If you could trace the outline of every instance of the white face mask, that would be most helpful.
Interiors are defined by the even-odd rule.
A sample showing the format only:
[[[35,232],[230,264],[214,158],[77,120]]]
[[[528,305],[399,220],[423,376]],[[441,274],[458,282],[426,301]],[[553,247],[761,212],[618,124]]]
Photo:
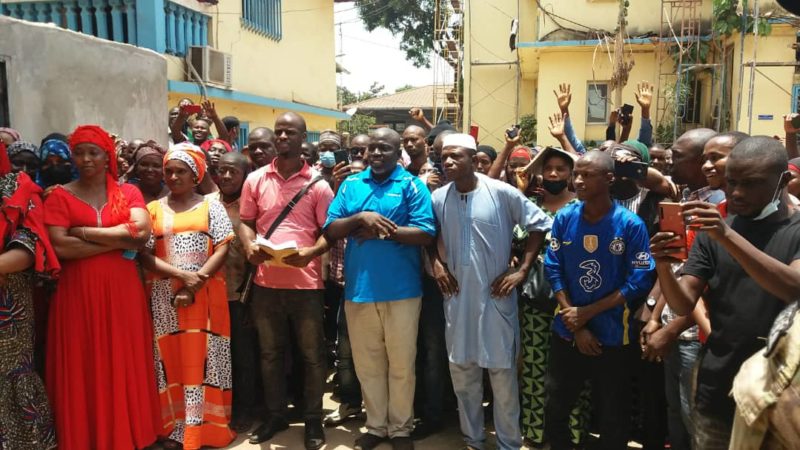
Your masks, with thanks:
[[[759,221],[765,219],[773,214],[778,211],[780,203],[780,198],[781,188],[784,172],[779,179],[778,184],[774,193],[772,201],[765,206],[757,217],[750,219],[754,221]]]

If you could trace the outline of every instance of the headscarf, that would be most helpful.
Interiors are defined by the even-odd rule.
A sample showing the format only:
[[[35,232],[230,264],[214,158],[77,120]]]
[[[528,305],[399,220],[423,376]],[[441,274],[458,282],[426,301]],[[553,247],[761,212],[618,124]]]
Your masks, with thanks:
[[[163,161],[165,165],[169,160],[177,160],[183,162],[188,165],[199,181],[204,179],[207,167],[206,166],[205,156],[202,150],[197,146],[188,142],[184,142],[171,146],[169,151],[165,156]]]
[[[478,145],[477,149],[477,153],[483,153],[489,156],[490,160],[493,162],[496,160],[497,156],[496,150],[492,147],[487,145]]]
[[[4,176],[11,172],[11,166],[9,156],[5,144],[0,140],[0,176]]]
[[[622,143],[634,148],[640,153],[643,162],[649,165],[651,163],[651,159],[648,147],[643,143],[637,140],[628,140]]]
[[[52,140],[56,140],[61,141],[65,143],[67,143],[67,138],[68,137],[63,134],[56,132],[52,133],[51,133],[44,137],[40,143],[40,147],[42,144],[43,146],[46,141]]]
[[[0,132],[2,132],[6,133],[10,135],[14,138],[15,142],[21,139],[20,133],[16,130],[11,128],[4,127],[0,127]]]
[[[530,151],[528,148],[520,146],[514,149],[509,158],[509,159],[514,158],[523,158],[529,161],[532,159]]]
[[[39,156],[39,151],[38,147],[34,144],[26,141],[17,140],[11,144],[7,147],[7,153],[10,158],[18,154],[23,152],[27,152],[31,153],[38,158]]]
[[[55,139],[51,139],[44,142],[39,149],[39,158],[43,163],[51,155],[57,156],[66,161],[71,161],[71,153],[68,144],[63,141]]]
[[[106,173],[106,189],[109,205],[111,209],[111,225],[117,225],[128,222],[130,215],[130,209],[128,201],[120,189],[117,180],[119,177],[117,163],[115,144],[109,133],[99,126],[95,125],[81,125],[76,128],[69,137],[69,145],[72,152],[74,152],[76,146],[82,144],[92,144],[101,148],[107,154],[107,159],[108,169]]]
[[[215,143],[219,143],[223,145],[226,149],[226,153],[232,152],[232,148],[228,142],[221,139],[212,139],[204,141],[200,147],[203,151],[207,152],[210,150],[211,146],[215,144]]]
[[[800,173],[800,157],[796,158],[794,158],[788,161],[788,169],[796,172]]]
[[[15,189],[2,199],[0,206],[4,220],[0,220],[0,237],[4,246],[8,244],[8,240],[21,225],[35,235],[33,252],[34,256],[34,271],[47,277],[55,277],[60,269],[59,263],[54,250],[51,245],[44,222],[41,195],[42,189],[34,183],[25,172],[14,174]],[[0,141],[0,176],[5,177],[11,173],[11,167],[5,145]]]
[[[435,127],[431,129],[431,130],[427,136],[426,140],[429,146],[432,146],[437,136],[443,131],[447,130],[454,131],[458,132],[451,124],[448,120],[441,120]]]

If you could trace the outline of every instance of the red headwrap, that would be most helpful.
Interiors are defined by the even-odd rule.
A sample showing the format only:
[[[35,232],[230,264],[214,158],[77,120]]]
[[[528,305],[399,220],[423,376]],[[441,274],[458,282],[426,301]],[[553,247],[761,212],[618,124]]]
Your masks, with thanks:
[[[7,149],[5,144],[0,140],[0,176],[3,176],[9,173],[11,170],[10,160],[7,153]]]
[[[205,155],[196,145],[186,142],[171,146],[170,149],[164,157],[163,162],[165,166],[169,160],[178,160],[184,162],[197,177],[198,182],[202,181],[207,170]]]
[[[530,151],[528,148],[524,147],[516,147],[518,148],[514,149],[509,158],[521,158],[525,159],[529,161],[532,159],[531,156]]]
[[[789,163],[788,168],[789,170],[794,171],[800,173],[800,167],[797,166],[791,163]]]
[[[127,200],[117,184],[118,174],[116,153],[114,141],[107,131],[96,125],[83,125],[77,127],[72,133],[69,138],[69,146],[74,156],[76,146],[82,144],[92,144],[98,146],[106,153],[108,162],[107,181],[107,194],[109,205],[111,209],[111,226],[128,222],[130,215],[130,209]]]
[[[208,152],[212,145],[216,143],[222,144],[225,148],[227,153],[232,152],[232,148],[230,144],[226,141],[219,139],[211,139],[213,140],[208,140],[201,144],[200,148],[206,152]]]

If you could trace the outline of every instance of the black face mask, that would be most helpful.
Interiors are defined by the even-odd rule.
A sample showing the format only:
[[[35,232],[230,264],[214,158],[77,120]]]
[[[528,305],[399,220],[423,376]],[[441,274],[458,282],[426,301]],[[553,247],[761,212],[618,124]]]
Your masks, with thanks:
[[[547,180],[546,179],[542,181],[542,186],[545,190],[551,194],[555,195],[560,193],[567,188],[568,184],[568,180],[561,180],[559,181]]]
[[[61,185],[69,183],[72,179],[72,167],[68,165],[59,165],[46,168],[41,171],[41,176],[43,183],[47,186],[57,185],[61,184]]]

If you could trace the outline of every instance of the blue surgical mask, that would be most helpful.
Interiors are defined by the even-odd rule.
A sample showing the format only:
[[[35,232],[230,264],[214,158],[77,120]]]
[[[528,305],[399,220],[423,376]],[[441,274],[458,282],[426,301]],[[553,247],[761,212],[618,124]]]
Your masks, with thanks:
[[[779,179],[778,184],[774,193],[772,201],[764,207],[759,215],[751,220],[755,221],[759,221],[765,219],[773,214],[778,211],[780,203],[780,198],[781,186],[783,178],[783,173]]]
[[[320,153],[320,162],[323,167],[328,168],[333,168],[335,165],[335,157],[333,151],[326,151]]]

